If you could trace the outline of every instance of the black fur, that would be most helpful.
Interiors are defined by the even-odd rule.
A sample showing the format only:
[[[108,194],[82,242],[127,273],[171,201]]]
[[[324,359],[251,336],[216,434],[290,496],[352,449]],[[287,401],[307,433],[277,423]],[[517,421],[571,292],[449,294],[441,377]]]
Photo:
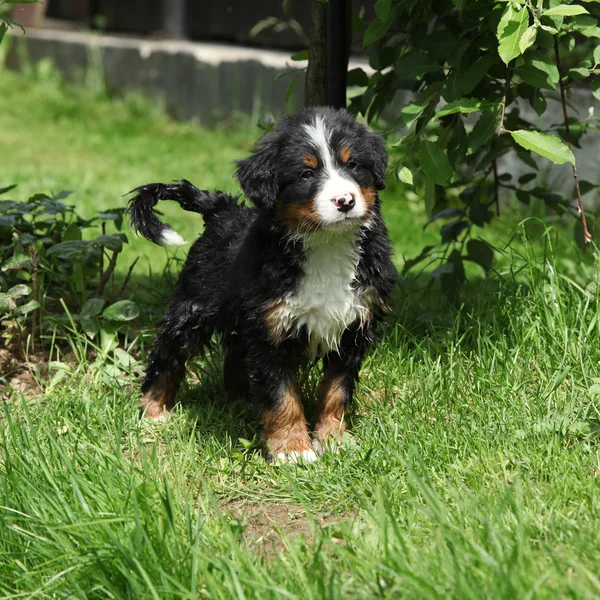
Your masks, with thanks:
[[[185,373],[185,362],[206,347],[215,333],[219,334],[225,350],[225,382],[230,399],[242,397],[261,404],[267,412],[276,412],[282,405],[282,385],[293,388],[297,370],[308,363],[306,330],[292,332],[281,340],[274,340],[265,319],[266,308],[297,289],[303,274],[305,250],[302,240],[277,218],[275,207],[279,201],[291,203],[305,201],[317,183],[302,181],[302,149],[310,150],[301,126],[320,114],[331,129],[331,146],[349,146],[352,150],[352,164],[347,169],[358,184],[382,190],[387,158],[381,138],[358,124],[344,111],[320,108],[307,110],[297,115],[283,118],[274,130],[259,141],[251,156],[237,163],[237,176],[244,192],[254,203],[254,207],[239,205],[236,197],[199,190],[185,180],[173,185],[153,184],[136,188],[137,195],[130,201],[131,220],[135,229],[153,242],[159,243],[165,227],[151,211],[158,200],[170,199],[179,202],[183,209],[204,214],[205,231],[191,248],[157,335],[142,388],[147,409],[155,400],[167,409],[172,407],[174,394]],[[343,334],[338,349],[326,351],[323,356],[324,376],[340,381],[344,410],[350,404],[362,361],[368,346],[376,341],[375,327],[382,317],[386,300],[395,282],[396,274],[391,258],[391,247],[381,215],[380,202],[376,196],[369,215],[371,226],[359,228],[355,236],[360,255],[353,287],[356,291],[373,290],[377,298],[366,324],[351,323]]]

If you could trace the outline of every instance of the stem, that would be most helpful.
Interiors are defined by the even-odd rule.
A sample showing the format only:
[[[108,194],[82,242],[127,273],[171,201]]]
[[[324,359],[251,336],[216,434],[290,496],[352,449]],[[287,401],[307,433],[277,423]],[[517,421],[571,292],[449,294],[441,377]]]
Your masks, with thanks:
[[[499,195],[499,181],[497,167],[497,161],[498,160],[494,159],[493,164],[494,186],[494,201],[496,205],[496,212],[497,216],[500,216]]]
[[[569,148],[574,155],[574,153],[568,118],[567,104],[566,102],[565,87],[563,81],[558,41],[558,37],[554,37],[554,47],[556,63],[559,74],[559,81],[561,101],[563,112],[564,122],[566,135]],[[592,237],[588,230],[584,208],[580,190],[578,175],[575,163],[573,163],[572,167],[578,203],[578,212],[581,216],[584,239],[586,243],[592,242]]]
[[[139,256],[135,258],[135,259],[131,265],[125,278],[119,290],[118,295],[119,297],[122,296],[125,290],[130,278],[132,271],[136,264],[139,259]]]
[[[37,249],[35,247],[32,252],[33,266],[33,274],[32,278],[33,288],[33,295],[34,299],[41,307],[39,287],[39,262]],[[36,308],[33,312],[32,319],[32,326],[31,347],[32,351],[35,351],[35,340],[37,331],[39,326],[40,316],[40,308]]]
[[[112,274],[115,268],[119,252],[114,250],[108,266],[108,267],[105,271],[100,278],[96,292],[96,298],[101,298],[103,294],[104,289]]]
[[[499,125],[497,135],[499,135],[505,131],[504,126],[504,122],[506,103],[508,93],[510,84],[511,77],[510,72],[510,68],[507,64],[506,76],[505,80],[503,96],[501,104],[501,116]]]

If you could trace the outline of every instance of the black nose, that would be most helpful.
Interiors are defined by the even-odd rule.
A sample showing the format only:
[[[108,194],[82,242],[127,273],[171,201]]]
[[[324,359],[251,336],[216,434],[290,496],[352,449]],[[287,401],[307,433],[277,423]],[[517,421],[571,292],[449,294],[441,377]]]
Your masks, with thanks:
[[[334,198],[331,200],[340,212],[345,213],[349,212],[354,207],[356,203],[354,195],[350,193],[345,194]]]

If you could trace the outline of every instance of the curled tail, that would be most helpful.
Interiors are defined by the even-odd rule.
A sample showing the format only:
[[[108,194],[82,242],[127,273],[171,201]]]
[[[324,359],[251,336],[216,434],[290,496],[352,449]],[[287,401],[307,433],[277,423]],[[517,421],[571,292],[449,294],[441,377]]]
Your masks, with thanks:
[[[129,202],[130,221],[136,232],[153,242],[160,245],[181,245],[186,243],[180,235],[167,224],[161,222],[153,210],[159,200],[172,200],[178,202],[184,210],[202,214],[206,217],[237,204],[237,199],[219,191],[212,193],[205,190],[200,190],[186,180],[181,180],[173,184],[154,183],[138,187],[129,193],[137,193]]]

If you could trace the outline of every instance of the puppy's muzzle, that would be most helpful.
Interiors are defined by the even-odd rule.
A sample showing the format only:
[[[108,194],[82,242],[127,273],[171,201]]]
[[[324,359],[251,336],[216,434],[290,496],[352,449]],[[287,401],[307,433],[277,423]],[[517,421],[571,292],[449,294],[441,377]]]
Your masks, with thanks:
[[[352,210],[356,203],[355,196],[351,193],[347,192],[347,193],[335,197],[331,199],[331,200],[336,207],[338,211],[343,213],[347,213]]]

